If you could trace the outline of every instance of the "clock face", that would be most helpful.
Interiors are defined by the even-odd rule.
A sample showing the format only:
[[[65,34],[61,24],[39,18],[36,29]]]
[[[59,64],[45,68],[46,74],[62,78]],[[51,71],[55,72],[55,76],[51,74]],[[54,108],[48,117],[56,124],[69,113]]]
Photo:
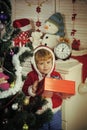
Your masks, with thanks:
[[[66,43],[62,43],[64,42],[60,43],[54,48],[54,52],[57,58],[64,60],[68,58],[70,56],[71,52],[71,47]]]

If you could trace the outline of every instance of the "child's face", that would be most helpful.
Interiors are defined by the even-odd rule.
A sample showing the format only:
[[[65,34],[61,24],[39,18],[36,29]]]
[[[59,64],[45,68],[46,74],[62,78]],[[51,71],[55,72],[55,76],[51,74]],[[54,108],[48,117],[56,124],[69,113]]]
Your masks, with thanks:
[[[40,72],[40,73],[44,74],[48,74],[50,71],[52,67],[53,62],[51,57],[50,59],[48,59],[44,61],[45,60],[38,61],[37,66],[37,67]]]

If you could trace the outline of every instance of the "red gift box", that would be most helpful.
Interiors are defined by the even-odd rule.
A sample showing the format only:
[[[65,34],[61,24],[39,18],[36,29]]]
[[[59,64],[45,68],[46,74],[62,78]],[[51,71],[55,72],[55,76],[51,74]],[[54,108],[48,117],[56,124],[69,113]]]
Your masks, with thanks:
[[[42,94],[48,96],[46,97],[51,97],[53,93],[53,92],[58,93],[63,93],[69,95],[74,95],[75,93],[75,81],[65,80],[61,80],[53,78],[45,78],[44,85],[44,94]]]

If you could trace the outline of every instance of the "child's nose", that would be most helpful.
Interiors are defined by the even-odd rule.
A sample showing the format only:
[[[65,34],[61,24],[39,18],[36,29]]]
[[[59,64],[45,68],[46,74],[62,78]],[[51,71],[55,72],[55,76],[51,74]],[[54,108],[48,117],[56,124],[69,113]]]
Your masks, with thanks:
[[[48,65],[47,63],[44,63],[44,64],[45,69]]]

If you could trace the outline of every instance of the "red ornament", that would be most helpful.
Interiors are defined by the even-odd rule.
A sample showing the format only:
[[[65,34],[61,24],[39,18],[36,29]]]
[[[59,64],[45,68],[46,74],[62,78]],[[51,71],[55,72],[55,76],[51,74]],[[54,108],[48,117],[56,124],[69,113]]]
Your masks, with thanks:
[[[79,50],[80,42],[80,40],[74,39],[72,43],[72,49],[77,50]]]
[[[39,6],[36,8],[36,12],[40,13],[41,12],[41,8]]]
[[[36,26],[39,27],[41,26],[41,22],[39,20],[36,22]]]

